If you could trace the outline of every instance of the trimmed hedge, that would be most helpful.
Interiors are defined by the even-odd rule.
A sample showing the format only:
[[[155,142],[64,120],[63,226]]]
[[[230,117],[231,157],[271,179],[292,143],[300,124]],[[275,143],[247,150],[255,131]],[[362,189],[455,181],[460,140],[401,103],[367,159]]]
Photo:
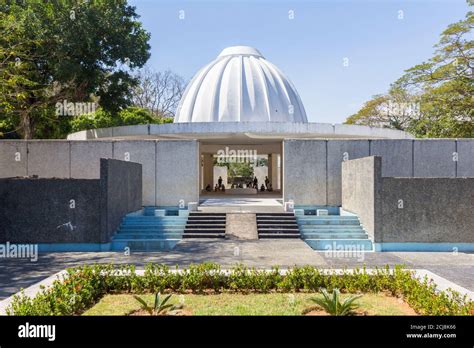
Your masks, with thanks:
[[[391,272],[388,266],[375,269],[374,273],[368,274],[365,268],[339,274],[332,271],[324,271],[311,266],[295,267],[282,274],[276,266],[270,271],[260,270],[239,265],[228,271],[221,270],[219,265],[211,263],[204,263],[191,266],[178,272],[164,265],[150,264],[145,267],[144,275],[137,275],[133,265],[116,266],[112,265],[88,265],[67,270],[67,274],[53,283],[51,287],[43,288],[37,296],[31,299],[22,293],[16,296],[7,311],[7,315],[76,315],[91,307],[104,295],[112,293],[183,292],[193,292],[197,293],[230,291],[237,292],[296,292],[300,291],[317,292],[323,287],[331,291],[335,288],[351,293],[374,293],[385,291],[394,296],[402,297],[416,312],[426,315],[468,315],[474,303],[454,291],[436,292],[434,284],[426,278],[422,281],[415,279],[412,272],[401,266],[396,266]]]

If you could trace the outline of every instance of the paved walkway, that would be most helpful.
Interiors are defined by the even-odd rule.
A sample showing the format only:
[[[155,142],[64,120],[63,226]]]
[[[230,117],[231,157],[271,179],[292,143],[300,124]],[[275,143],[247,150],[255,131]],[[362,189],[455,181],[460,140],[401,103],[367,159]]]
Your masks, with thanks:
[[[227,197],[212,197],[201,199],[199,206],[199,210],[205,212],[224,212],[228,213],[239,212],[249,212],[256,213],[254,212],[267,213],[272,212],[279,213],[283,212],[283,207],[282,198],[278,196],[272,197],[256,197],[256,195],[245,195],[247,196]]]
[[[226,216],[227,223],[226,224],[226,237],[232,240],[258,240],[258,233],[256,219],[256,214],[250,213],[228,213]]]
[[[268,268],[274,265],[278,265],[284,268],[296,265],[313,265],[322,268],[348,268],[361,267],[365,264],[368,268],[377,266],[403,264],[410,268],[426,269],[474,292],[474,253],[414,252],[404,252],[362,253],[353,257],[345,257],[341,255],[327,255],[323,252],[315,252],[301,240],[228,240],[218,241],[182,240],[172,252],[134,253],[128,256],[115,252],[107,252],[95,253],[87,252],[65,253],[41,253],[37,262],[33,263],[25,259],[0,259],[0,299],[4,298],[53,274],[65,268],[88,263],[131,263],[142,266],[150,262],[184,266],[194,263],[209,261],[217,262],[224,267],[228,267],[240,263],[259,268]]]

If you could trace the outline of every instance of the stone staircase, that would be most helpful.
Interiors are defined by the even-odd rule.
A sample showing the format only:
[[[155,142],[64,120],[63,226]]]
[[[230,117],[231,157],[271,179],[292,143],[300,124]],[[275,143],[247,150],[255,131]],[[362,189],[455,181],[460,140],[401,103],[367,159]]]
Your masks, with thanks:
[[[296,217],[299,228],[301,232],[301,238],[315,250],[349,249],[354,248],[365,251],[373,251],[373,245],[366,232],[363,228],[357,216],[351,216],[329,215],[325,216],[303,215],[297,215]]]
[[[296,219],[293,213],[257,213],[256,215],[258,235],[259,239],[280,238],[300,238],[300,233]]]
[[[117,232],[112,239],[111,249],[115,251],[122,251],[127,247],[134,251],[152,251],[171,250],[182,238],[186,224],[187,216],[165,216],[161,217],[149,215],[141,215],[132,213],[125,216]]]
[[[216,213],[194,212],[190,212],[187,221],[183,234],[183,238],[204,238],[208,239],[213,238],[225,238],[226,226],[226,213]]]
[[[221,239],[226,238],[227,214],[214,212],[184,212],[170,210],[166,212],[166,216],[154,216],[154,208],[145,209],[143,211],[127,214],[122,220],[121,225],[112,239],[111,249],[115,251],[124,251],[126,247],[133,251],[160,251],[173,249],[181,239]],[[260,239],[270,239],[301,238],[314,250],[341,250],[353,249],[365,251],[373,251],[373,244],[356,215],[330,215],[324,216],[295,214],[291,213],[269,213],[257,213],[249,221],[257,221],[253,233]],[[237,230],[234,237],[238,238],[251,239],[251,235],[240,235]],[[243,229],[237,223],[236,228]],[[241,220],[235,220],[234,225]],[[237,219],[241,218],[237,213]]]

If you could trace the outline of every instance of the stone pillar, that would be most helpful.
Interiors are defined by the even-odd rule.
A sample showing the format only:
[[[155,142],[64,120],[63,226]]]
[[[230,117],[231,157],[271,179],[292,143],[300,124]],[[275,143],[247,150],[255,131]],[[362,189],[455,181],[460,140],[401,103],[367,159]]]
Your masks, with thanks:
[[[273,153],[268,155],[268,177],[271,183],[274,190],[276,190],[280,189],[280,180],[281,176],[279,172],[280,168],[278,166],[278,157],[281,155],[277,153]]]

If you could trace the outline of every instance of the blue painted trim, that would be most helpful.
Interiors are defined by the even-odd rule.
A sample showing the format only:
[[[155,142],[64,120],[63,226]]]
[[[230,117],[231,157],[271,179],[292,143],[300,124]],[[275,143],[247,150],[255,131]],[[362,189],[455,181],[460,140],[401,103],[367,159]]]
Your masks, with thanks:
[[[307,211],[309,210],[314,211],[314,215],[315,215],[317,210],[320,209],[324,209],[328,210],[330,216],[331,215],[339,215],[340,207],[338,206],[318,205],[294,205],[294,209],[304,209],[302,210]],[[312,214],[307,214],[310,215]]]
[[[432,243],[410,242],[401,242],[399,243],[374,243],[375,247],[375,251],[415,251],[452,252],[455,250],[459,252],[470,252],[474,251],[474,243]]]
[[[42,244],[38,244],[38,251],[41,252],[88,252],[111,251],[111,243],[44,243]]]

